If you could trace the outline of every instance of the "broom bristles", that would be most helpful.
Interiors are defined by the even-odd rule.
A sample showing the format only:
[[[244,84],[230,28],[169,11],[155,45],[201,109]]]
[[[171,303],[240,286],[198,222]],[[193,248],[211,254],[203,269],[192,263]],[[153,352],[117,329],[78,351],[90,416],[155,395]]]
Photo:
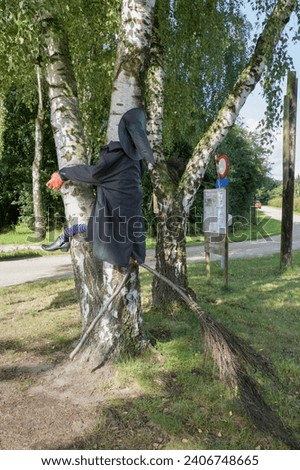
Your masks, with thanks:
[[[277,415],[264,401],[261,394],[261,387],[247,372],[247,366],[251,366],[254,371],[258,370],[269,377],[278,382],[278,379],[273,369],[271,362],[256,350],[248,343],[231,332],[223,325],[210,317],[198,306],[195,301],[184,292],[184,290],[146,264],[140,265],[173,288],[183,299],[191,309],[198,317],[200,321],[204,335],[205,348],[219,368],[220,378],[227,386],[238,389],[240,400],[248,416],[257,427],[279,438],[289,447],[295,449],[300,448],[289,429],[287,429]]]
[[[292,431],[285,426],[277,413],[274,412],[264,400],[262,396],[262,392],[261,388],[255,380],[248,375],[246,371],[241,371],[241,369],[237,375],[237,384],[240,395],[240,399],[248,416],[258,429],[265,431],[280,439],[291,449],[299,449],[299,444],[293,435]]]
[[[227,329],[219,324],[214,324],[210,323],[210,328],[204,328],[205,346],[206,350],[218,366],[220,374],[220,378],[224,384],[232,389],[236,387],[239,393],[239,397],[245,411],[257,428],[270,433],[283,441],[290,449],[297,449],[298,445],[296,441],[293,437],[292,432],[286,428],[277,414],[267,405],[262,396],[262,388],[247,372],[246,368],[249,364],[253,367],[258,369],[270,377],[277,379],[269,362],[244,341],[239,339],[236,335],[231,334]]]
[[[257,351],[248,343],[244,340],[228,330],[225,326],[209,317],[197,307],[193,307],[194,312],[198,314],[203,330],[205,343],[205,349],[210,353],[214,360],[218,365],[222,379],[226,382],[231,382],[231,376],[238,363],[240,367],[244,364],[250,365],[254,371],[258,370],[274,380],[278,379],[271,363],[267,358]],[[199,309],[201,313],[199,316]]]

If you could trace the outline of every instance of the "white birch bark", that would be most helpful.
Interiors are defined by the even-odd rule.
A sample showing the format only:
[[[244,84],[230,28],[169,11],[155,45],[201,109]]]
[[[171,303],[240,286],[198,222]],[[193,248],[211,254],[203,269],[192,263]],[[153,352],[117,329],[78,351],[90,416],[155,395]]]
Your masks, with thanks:
[[[167,171],[164,154],[163,143],[163,124],[164,98],[163,94],[165,74],[164,73],[162,52],[159,44],[154,37],[153,39],[150,54],[150,65],[147,76],[147,100],[148,104],[147,108],[148,114],[148,128],[149,140],[152,148],[156,163],[155,166],[149,164],[149,169],[152,183],[154,188],[155,196],[159,193],[159,203],[162,198],[166,196],[165,186],[162,182],[161,172],[163,172],[165,177],[167,175]]]
[[[40,184],[40,176],[43,154],[43,129],[42,129],[44,118],[44,111],[42,91],[42,73],[41,68],[38,64],[36,67],[38,99],[38,106],[37,115],[35,123],[35,152],[32,167],[32,190],[33,200],[34,222],[35,239],[38,241],[43,239],[45,234],[45,222],[43,217],[42,200],[42,196]]]
[[[125,112],[134,107],[144,107],[143,99],[145,86],[145,77],[149,55],[152,30],[153,12],[156,0],[123,0],[122,6],[119,43],[117,53],[115,71],[111,101],[110,114],[107,135],[107,141],[114,140],[119,140],[118,133],[118,126],[120,119]],[[110,318],[114,321],[116,326],[107,328],[107,333],[120,336],[122,333],[124,342],[123,349],[128,353],[133,354],[143,347],[141,320],[141,300],[138,267],[135,267],[131,274],[130,280],[123,290],[121,298],[117,301],[112,303],[109,309]],[[104,301],[111,295],[113,290],[127,272],[126,268],[120,268],[105,262],[103,266],[103,284],[105,291]],[[127,331],[118,330],[117,326],[121,322],[127,326]],[[120,350],[121,342],[117,345],[111,337],[112,350],[115,346]]]
[[[119,140],[118,135],[118,126],[121,116],[130,109],[136,107],[140,107],[143,105],[145,84],[145,79],[148,63],[150,43],[152,34],[153,11],[155,6],[155,0],[123,0],[122,5],[119,41],[118,45],[115,69],[115,76],[111,100],[110,114],[108,126],[108,140]]]
[[[198,143],[188,164],[180,185],[183,191],[183,196],[182,205],[184,213],[188,214],[193,202],[198,189],[202,181],[208,163],[212,154],[224,139],[236,120],[244,103],[259,81],[266,67],[267,55],[272,54],[275,47],[278,42],[283,31],[297,5],[297,0],[279,0],[268,20],[262,33],[258,39],[255,51],[246,67],[235,84],[233,91],[227,99],[214,122],[209,129]]]
[[[57,34],[53,31],[49,30],[47,38],[47,42],[49,62],[46,69],[50,103],[51,107],[51,120],[58,160],[59,168],[67,166],[73,166],[77,164],[88,164],[87,160],[83,126],[81,120],[78,100],[75,80],[65,40],[59,38]],[[72,225],[75,223],[86,223],[88,217],[91,211],[92,205],[94,200],[91,188],[87,184],[82,184],[67,182],[62,186],[61,193],[63,198],[68,225]]]
[[[156,163],[164,161],[163,140],[162,138],[163,134],[163,122],[164,100],[163,92],[165,75],[163,65],[163,59],[160,44],[153,35],[151,50],[150,51],[150,66],[147,74],[147,78],[148,126],[149,141],[150,141]]]
[[[156,252],[156,270],[164,275],[183,288],[187,288],[186,258],[185,243],[186,218],[182,214],[181,207],[176,197],[177,187],[176,182],[172,181],[168,172],[167,163],[164,156],[163,143],[164,76],[162,50],[157,40],[153,37],[151,52],[150,66],[147,78],[148,86],[147,93],[149,121],[148,122],[149,138],[156,160],[156,166],[149,165],[156,206],[156,223],[157,229]],[[153,278],[152,299],[155,305],[171,305],[177,297],[176,293],[158,278]]]
[[[64,33],[51,16],[42,19],[47,25],[45,33],[47,45],[48,62],[46,68],[46,79],[48,84],[51,113],[51,123],[54,135],[59,168],[70,165],[83,164],[87,163],[84,133],[81,121],[75,80]],[[71,245],[71,254],[75,279],[81,310],[83,329],[96,316],[101,305],[101,271],[98,265],[92,257],[90,244],[80,242],[73,239]],[[65,208],[65,213],[68,226],[78,223],[87,223],[94,200],[92,189],[89,185],[70,182],[65,182],[61,189],[61,193]]]

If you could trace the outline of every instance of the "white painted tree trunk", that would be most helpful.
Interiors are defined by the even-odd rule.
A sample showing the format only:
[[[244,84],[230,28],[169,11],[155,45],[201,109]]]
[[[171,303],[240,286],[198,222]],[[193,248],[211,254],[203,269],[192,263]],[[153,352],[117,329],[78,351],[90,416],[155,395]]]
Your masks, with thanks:
[[[43,215],[41,190],[40,183],[40,177],[43,154],[43,129],[42,129],[44,118],[43,96],[42,91],[42,73],[40,65],[36,66],[37,78],[38,104],[37,116],[35,123],[35,153],[32,168],[32,190],[33,200],[34,222],[35,239],[39,241],[43,239],[45,235],[45,223]]]

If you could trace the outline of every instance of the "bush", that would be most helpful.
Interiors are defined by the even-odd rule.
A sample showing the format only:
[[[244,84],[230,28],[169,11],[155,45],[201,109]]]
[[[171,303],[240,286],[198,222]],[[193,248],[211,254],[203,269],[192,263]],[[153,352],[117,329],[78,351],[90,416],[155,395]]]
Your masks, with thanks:
[[[269,200],[268,205],[275,207],[281,208],[282,206],[282,198],[280,197],[276,197],[274,198],[273,198]]]

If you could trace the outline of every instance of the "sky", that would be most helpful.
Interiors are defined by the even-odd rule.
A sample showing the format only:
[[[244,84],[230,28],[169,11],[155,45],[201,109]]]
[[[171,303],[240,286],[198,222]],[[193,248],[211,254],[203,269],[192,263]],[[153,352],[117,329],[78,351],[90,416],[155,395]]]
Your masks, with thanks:
[[[259,83],[248,98],[240,113],[240,117],[249,130],[256,130],[260,120],[264,117],[264,113],[266,106],[265,100],[263,97],[262,90]],[[290,40],[289,47],[289,53],[293,60],[294,66],[298,80],[298,96],[297,119],[296,151],[295,170],[295,174],[296,176],[300,175],[300,103],[299,105],[300,97],[299,87],[300,77],[300,44],[294,45]],[[282,127],[278,129],[278,131],[274,145],[274,149],[269,159],[272,167],[270,176],[278,180],[282,180],[282,146],[283,142],[282,133]],[[286,78],[282,84],[282,103],[285,93],[286,95]],[[289,24],[296,27],[297,23],[296,17],[293,16]],[[254,14],[247,9],[247,16],[251,22]]]

